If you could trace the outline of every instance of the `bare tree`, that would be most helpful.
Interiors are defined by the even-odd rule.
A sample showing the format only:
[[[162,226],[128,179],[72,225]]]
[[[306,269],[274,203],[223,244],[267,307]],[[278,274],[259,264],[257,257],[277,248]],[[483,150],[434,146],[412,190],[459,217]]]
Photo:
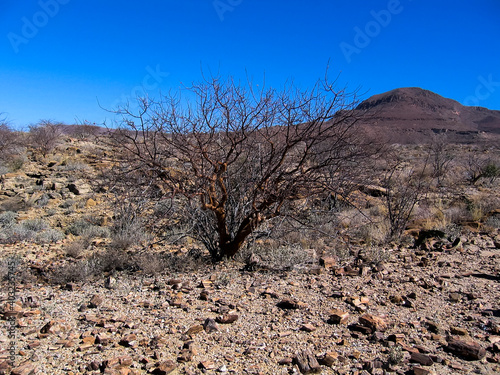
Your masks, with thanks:
[[[491,157],[480,153],[473,150],[469,155],[466,164],[466,176],[467,180],[471,185],[475,185],[480,179],[485,178],[490,178],[491,184],[500,174],[500,168],[498,162]]]
[[[18,137],[16,133],[7,125],[8,124],[4,122],[0,124],[0,160],[4,161],[11,157],[13,153],[15,153],[18,146]]]
[[[422,167],[416,168],[406,163],[394,152],[388,159],[387,171],[382,182],[382,186],[386,189],[385,200],[390,229],[390,238],[397,238],[401,236],[407,225],[416,206],[427,193],[429,186],[429,182],[425,177],[426,168],[429,160],[427,158]]]
[[[454,157],[453,153],[450,149],[446,134],[442,133],[442,134],[435,135],[432,139],[430,146],[431,159],[431,163],[433,168],[433,176],[437,179],[437,183],[440,187],[448,169],[449,164],[453,161]]]
[[[366,154],[356,123],[354,108],[357,103],[356,94],[337,89],[326,80],[320,81],[310,90],[301,91],[291,85],[281,91],[266,89],[255,90],[251,82],[246,85],[239,84],[230,79],[210,78],[187,89],[188,96],[195,101],[182,101],[181,95],[164,97],[159,102],[145,98],[139,99],[139,109],[135,112],[128,106],[115,112],[121,116],[119,129],[110,132],[114,147],[119,151],[121,168],[126,168],[125,174],[139,176],[141,181],[151,180],[161,193],[161,199],[181,203],[171,210],[190,220],[189,232],[206,246],[214,259],[234,256],[251,233],[263,223],[283,214],[285,208],[294,202],[323,193],[327,190],[341,193],[345,178]]]
[[[57,143],[61,135],[61,124],[55,122],[51,120],[40,120],[38,123],[29,127],[29,142],[32,147],[39,152],[45,157],[47,156],[49,152],[53,150]]]

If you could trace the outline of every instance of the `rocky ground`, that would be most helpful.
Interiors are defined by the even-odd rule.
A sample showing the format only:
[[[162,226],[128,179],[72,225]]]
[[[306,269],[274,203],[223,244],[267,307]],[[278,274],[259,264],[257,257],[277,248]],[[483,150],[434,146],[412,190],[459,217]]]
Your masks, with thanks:
[[[236,260],[213,265],[201,262],[189,272],[171,267],[152,276],[141,270],[105,273],[73,282],[54,283],[48,276],[76,259],[68,256],[68,245],[76,239],[64,230],[79,216],[93,214],[103,226],[111,215],[104,210],[105,196],[92,193],[92,188],[83,177],[93,165],[92,149],[87,154],[74,146],[64,147],[66,156],[27,164],[19,171],[4,176],[0,202],[3,211],[16,209],[18,222],[44,217],[52,229],[65,234],[59,238],[47,228],[41,228],[41,236],[0,245],[3,278],[0,296],[0,374],[26,375],[31,374],[277,374],[310,373],[337,374],[500,374],[500,230],[470,230],[454,243],[437,238],[427,238],[416,246],[354,247],[348,264],[330,256],[289,270],[272,270],[259,263],[252,271]],[[106,240],[93,239],[91,249],[106,247]],[[78,259],[86,254],[72,254]]]
[[[229,262],[190,274],[172,274],[154,278],[122,273],[93,283],[72,283],[60,287],[35,283],[19,284],[13,311],[4,303],[2,319],[16,318],[15,335],[16,357],[14,369],[8,364],[8,338],[3,330],[1,339],[2,352],[1,372],[15,374],[82,374],[86,373],[127,374],[176,374],[219,373],[280,374],[313,371],[328,374],[380,374],[392,372],[399,374],[500,374],[500,240],[476,234],[456,249],[432,251],[404,248],[388,250],[387,261],[374,265],[360,252],[356,266],[340,268],[330,259],[324,259],[323,266],[278,273],[263,269],[249,272],[236,262]],[[2,248],[3,252],[29,255],[34,250],[29,246],[16,245]],[[9,284],[3,282],[1,298],[7,301]],[[36,251],[51,251],[49,247]]]

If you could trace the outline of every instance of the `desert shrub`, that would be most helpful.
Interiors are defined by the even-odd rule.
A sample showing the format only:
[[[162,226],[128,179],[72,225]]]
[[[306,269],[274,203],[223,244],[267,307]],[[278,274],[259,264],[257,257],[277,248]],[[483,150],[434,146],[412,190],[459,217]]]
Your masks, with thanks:
[[[106,249],[106,250],[94,253],[89,257],[85,259],[78,259],[77,261],[69,263],[52,271],[49,279],[56,284],[62,284],[70,282],[76,282],[89,281],[94,278],[103,276],[103,274],[109,272],[129,270],[134,271],[138,269],[132,257],[124,252],[113,249]]]
[[[40,218],[36,219],[33,219],[25,220],[20,223],[22,227],[28,231],[37,232],[39,232],[50,228],[49,224],[44,220]]]
[[[65,238],[65,237],[64,233],[59,230],[55,229],[49,229],[35,234],[34,240],[36,243],[41,244],[55,243]]]
[[[88,220],[83,219],[79,219],[75,221],[65,229],[68,234],[72,234],[76,236],[81,236],[86,231],[93,226]]]
[[[172,253],[168,252],[158,253],[153,253],[149,251],[138,254],[134,257],[134,261],[138,268],[144,273],[148,275],[169,274],[184,274],[201,269],[205,269],[211,261],[208,255],[195,248],[186,253]]]
[[[483,225],[483,227],[486,231],[493,232],[499,229],[500,229],[500,215],[490,215],[485,221]]]
[[[65,209],[72,207],[76,202],[72,199],[67,199],[61,203],[59,207]]]
[[[111,243],[111,247],[115,249],[119,249],[123,250],[127,249],[133,245],[138,245],[151,240],[151,236],[146,232],[144,220],[140,217],[136,207],[131,204],[118,206],[110,232]]]
[[[274,270],[290,270],[296,268],[302,268],[315,263],[316,259],[315,251],[310,249],[306,250],[299,243],[287,244],[279,243],[279,241],[271,240],[268,240],[255,243],[249,243],[249,245],[242,249],[235,259],[241,262],[246,262],[252,253],[253,254],[257,255],[260,259],[259,265]]]
[[[88,260],[79,260],[78,262],[72,263],[67,264],[54,270],[50,277],[51,281],[56,284],[65,284],[71,282],[78,282],[87,281],[91,277],[96,274],[96,269],[93,263]]]
[[[3,230],[7,229],[11,227],[16,224],[17,220],[16,222],[17,214],[11,211],[7,211],[0,214],[0,228]]]
[[[31,271],[29,267],[23,259],[19,257],[9,257],[0,259],[0,280],[5,281],[14,276],[16,284],[24,284],[32,282],[35,280],[35,276]]]
[[[44,207],[49,203],[50,199],[50,198],[47,194],[43,194],[37,201],[36,199],[35,206],[38,207]]]
[[[89,166],[83,162],[71,159],[70,159],[63,161],[59,167],[58,168],[59,170],[68,171],[87,171],[89,168]]]
[[[71,242],[64,247],[67,256],[68,256],[75,259],[80,258],[88,246],[88,245],[85,240],[80,239]]]
[[[401,345],[394,345],[389,349],[388,358],[390,364],[396,365],[400,364],[403,360],[404,358],[404,352]]]
[[[64,238],[64,233],[55,229],[51,229],[48,223],[42,219],[35,219],[25,220],[19,223],[15,223],[15,217],[11,211],[7,213],[4,213],[3,220],[4,224],[1,225],[2,230],[0,233],[0,242],[7,243],[14,243],[22,241],[32,241],[36,243],[43,244],[51,243],[59,241]]]
[[[29,133],[29,142],[32,148],[42,154],[44,157],[55,148],[61,136],[60,123],[57,123],[50,120],[42,120],[38,123],[30,126]]]

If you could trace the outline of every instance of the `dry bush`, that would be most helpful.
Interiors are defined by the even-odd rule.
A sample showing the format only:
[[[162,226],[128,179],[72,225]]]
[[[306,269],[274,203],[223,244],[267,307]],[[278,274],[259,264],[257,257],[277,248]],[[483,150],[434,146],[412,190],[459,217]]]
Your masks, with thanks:
[[[20,135],[16,132],[9,128],[8,124],[0,122],[0,176],[9,172],[13,172],[21,169],[24,163],[24,159],[21,154],[23,149]]]
[[[31,147],[45,157],[55,148],[61,137],[61,124],[50,120],[41,120],[37,124],[29,126],[29,132],[28,137],[29,143]]]
[[[64,284],[70,282],[89,282],[96,278],[101,278],[107,273],[126,270],[133,271],[137,271],[137,266],[134,261],[132,256],[124,252],[113,249],[106,249],[102,251],[96,252],[87,258],[68,263],[62,267],[58,267],[51,272],[50,279],[52,283],[59,284]]]
[[[356,95],[343,90],[336,90],[328,80],[321,81],[310,90],[300,91],[292,85],[280,91],[272,89],[255,90],[255,86],[236,83],[231,79],[212,78],[188,88],[188,96],[196,99],[191,103],[181,102],[180,95],[164,97],[157,101],[139,98],[137,114],[127,106],[116,111],[122,118],[119,129],[110,132],[115,157],[120,169],[143,184],[145,193],[152,192],[151,186],[159,186],[161,191],[148,199],[169,199],[178,204],[175,210],[192,224],[185,227],[192,237],[200,241],[215,259],[235,255],[251,234],[266,221],[281,216],[283,206],[310,196],[317,196],[326,190],[339,191],[355,175],[360,160],[369,154],[355,126],[356,121],[354,109],[357,103]]]

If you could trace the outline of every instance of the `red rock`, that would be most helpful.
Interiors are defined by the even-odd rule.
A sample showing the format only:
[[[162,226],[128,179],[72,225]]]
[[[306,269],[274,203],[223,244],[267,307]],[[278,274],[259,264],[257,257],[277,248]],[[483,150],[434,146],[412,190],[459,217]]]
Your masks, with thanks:
[[[486,356],[486,350],[480,346],[477,342],[470,340],[461,340],[453,338],[448,339],[448,344],[445,349],[450,352],[458,356],[467,360],[480,360]]]
[[[321,266],[322,266],[326,269],[330,269],[336,266],[337,264],[336,258],[335,257],[325,256],[326,257],[321,257],[319,261]]]
[[[338,309],[332,309],[330,312],[330,316],[328,320],[328,323],[333,324],[346,324],[349,317],[349,313]]]
[[[186,335],[191,336],[199,333],[203,331],[204,331],[204,327],[201,325],[197,325],[190,327],[186,333]]]
[[[337,362],[339,356],[338,353],[334,352],[329,352],[319,358],[318,359],[319,364],[324,366],[331,367]]]
[[[321,372],[321,368],[316,358],[312,353],[308,351],[303,351],[305,352],[300,353],[295,357],[294,357],[293,361],[299,368],[302,374],[319,373]]]
[[[435,373],[432,371],[418,366],[413,368],[413,374],[416,375],[432,375]]]
[[[208,370],[212,370],[216,368],[216,366],[214,362],[209,360],[205,361],[200,362],[199,367],[202,369]]]
[[[34,375],[37,371],[37,370],[32,362],[25,362],[17,367],[12,369],[11,375]]]
[[[312,332],[316,330],[316,327],[313,325],[309,323],[305,324],[299,329],[306,332]]]
[[[171,373],[177,368],[177,364],[173,361],[172,360],[168,360],[160,363],[152,372],[152,374],[159,375],[166,375]]]
[[[283,299],[285,300],[281,300],[277,305],[279,307],[283,309],[298,309],[307,307],[308,306],[304,303],[296,300],[288,299]]]
[[[432,366],[434,363],[432,359],[427,355],[422,353],[418,353],[412,352],[414,353],[411,353],[410,361],[418,363],[425,366]]]
[[[216,321],[221,324],[229,324],[233,323],[238,320],[239,316],[236,314],[228,314],[218,317],[217,317]]]
[[[371,314],[365,314],[359,318],[359,323],[364,326],[368,327],[374,331],[379,331],[384,332],[387,328],[387,323],[382,318],[375,316]]]
[[[103,303],[103,298],[99,295],[95,294],[91,299],[89,303],[89,308],[96,308]]]

